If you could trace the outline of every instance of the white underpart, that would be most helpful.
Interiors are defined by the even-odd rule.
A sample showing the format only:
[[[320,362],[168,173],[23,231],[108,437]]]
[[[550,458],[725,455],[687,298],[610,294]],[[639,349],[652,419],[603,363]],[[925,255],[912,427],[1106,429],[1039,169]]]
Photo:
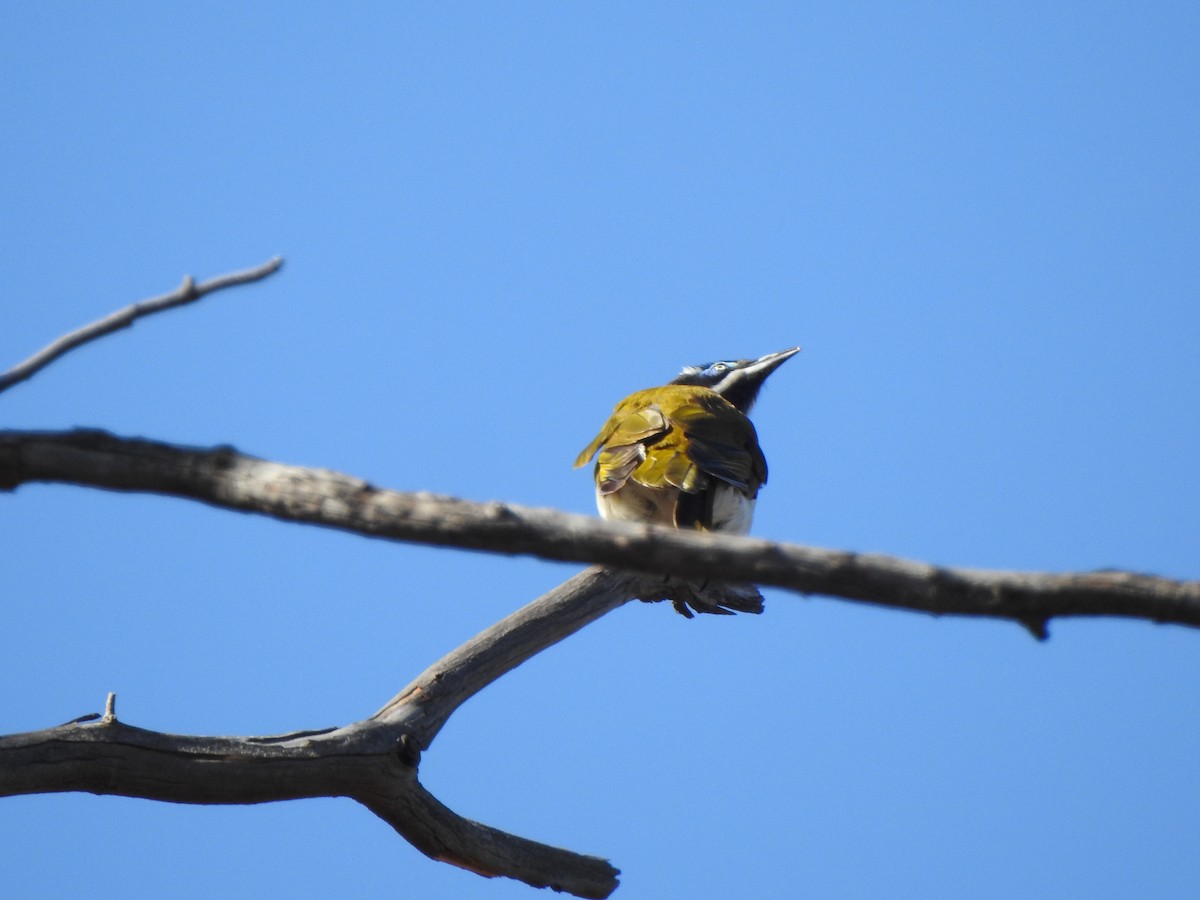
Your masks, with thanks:
[[[720,484],[716,489],[713,512],[713,531],[743,535],[749,533],[757,499],[747,497],[738,489],[730,485]]]
[[[630,480],[615,492],[604,494],[597,490],[596,496],[598,511],[603,519],[674,526],[673,512],[675,503],[675,491],[649,488]],[[745,496],[738,488],[718,482],[713,507],[713,530],[733,534],[748,534],[757,500]]]

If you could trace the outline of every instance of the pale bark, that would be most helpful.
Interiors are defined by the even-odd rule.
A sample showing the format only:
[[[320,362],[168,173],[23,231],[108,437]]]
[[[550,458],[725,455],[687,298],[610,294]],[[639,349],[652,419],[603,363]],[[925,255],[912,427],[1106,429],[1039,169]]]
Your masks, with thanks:
[[[666,592],[664,576],[759,584],[907,610],[1014,620],[1041,638],[1051,617],[1114,616],[1200,626],[1200,583],[1118,571],[1056,574],[955,569],[888,557],[620,523],[496,502],[476,503],[437,495],[388,491],[351,476],[253,458],[227,447],[193,448],[78,429],[59,432],[0,431],[0,492],[42,482],[177,496],[221,507],[383,539],[596,564],[436,661],[374,714],[343,727],[268,737],[210,737],[162,734],[118,722],[111,694],[105,712],[39,731],[0,738],[0,796],[77,790],[188,803],[253,803],[321,796],[347,796],[365,805],[425,854],[488,876],[501,875],[585,897],[606,897],[617,887],[617,871],[607,861],[519,838],[460,817],[439,803],[418,781],[420,759],[448,718],[465,700],[527,659],[637,596],[657,600]],[[196,285],[189,277],[177,291],[123,309],[59,339],[0,377],[0,392],[24,380],[74,348],[127,325],[143,316],[181,306],[217,290],[266,278],[283,264],[279,260]]]

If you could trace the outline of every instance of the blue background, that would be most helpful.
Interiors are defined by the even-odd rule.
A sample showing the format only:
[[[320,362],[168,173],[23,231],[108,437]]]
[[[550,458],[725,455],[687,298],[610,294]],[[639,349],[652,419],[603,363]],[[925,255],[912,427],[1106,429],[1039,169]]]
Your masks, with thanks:
[[[0,398],[5,428],[88,426],[342,470],[384,486],[593,512],[590,479],[569,465],[619,398],[696,362],[805,346],[771,381],[754,416],[772,469],[754,529],[761,537],[973,566],[1067,571],[1113,566],[1183,578],[1200,576],[1200,364],[1200,12],[1194,3],[958,3],[530,4],[14,4],[0,33],[0,366],[13,364],[60,334],[134,300],[285,254],[280,276],[139,324],[76,353]],[[631,604],[523,666],[460,709],[424,760],[423,781],[453,810],[511,832],[609,858],[624,871],[618,897],[1192,897],[1200,887],[1200,634],[1184,628],[1125,621],[1055,621],[1044,645],[1009,623],[943,620],[769,590],[765,616],[685,621],[663,605]],[[378,542],[221,511],[176,499],[32,485],[0,498],[0,732],[35,730],[100,708],[111,689],[127,723],[182,733],[259,734],[345,723],[371,713],[435,658],[570,575],[579,567]],[[10,895],[532,897],[532,889],[430,862],[348,799],[205,809],[82,794],[0,800],[0,868]]]

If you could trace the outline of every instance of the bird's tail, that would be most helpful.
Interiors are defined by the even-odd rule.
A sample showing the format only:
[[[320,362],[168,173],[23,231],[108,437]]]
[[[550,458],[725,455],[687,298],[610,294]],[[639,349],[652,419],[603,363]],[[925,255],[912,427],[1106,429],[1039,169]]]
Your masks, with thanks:
[[[762,594],[753,584],[706,581],[694,579],[670,578],[656,584],[653,589],[644,590],[641,599],[647,602],[669,600],[678,613],[690,619],[697,613],[731,615],[737,612],[756,614],[762,613],[764,608]]]

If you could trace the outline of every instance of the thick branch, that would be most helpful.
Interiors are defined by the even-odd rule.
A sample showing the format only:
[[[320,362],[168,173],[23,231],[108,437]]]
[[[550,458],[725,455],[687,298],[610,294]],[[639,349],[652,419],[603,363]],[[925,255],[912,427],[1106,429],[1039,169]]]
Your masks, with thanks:
[[[193,302],[208,294],[227,288],[258,281],[276,272],[283,265],[283,258],[277,257],[260,266],[222,276],[198,284],[187,275],[180,287],[169,293],[129,305],[61,337],[0,376],[0,392],[31,377],[37,372],[73,349],[120,329],[131,326],[137,319]]]
[[[102,431],[43,432],[0,432],[0,490],[31,482],[70,483],[123,491],[152,492],[192,498],[218,506],[389,539],[589,563],[646,573],[669,573],[767,585],[931,613],[1015,619],[1042,636],[1046,620],[1056,616],[1118,616],[1200,626],[1200,583],[1115,571],[1069,574],[953,569],[889,557],[780,544],[746,537],[722,536],[596,520],[588,517],[498,503],[476,503],[423,493],[410,494],[384,490],[343,474],[274,463],[239,454],[230,448],[203,450],[114,437]]]
[[[421,750],[462,702],[508,670],[628,600],[631,578],[591,568],[515,613],[434,664],[379,713],[346,727],[271,737],[209,737],[165,734],[120,724],[110,706],[104,716],[92,716],[46,730],[0,738],[0,795],[78,791],[198,804],[244,804],[323,796],[349,796],[373,811],[424,854],[487,876],[503,876],[585,897],[605,898],[617,887],[617,870],[604,860],[527,840],[461,817],[438,802],[417,780]]]

